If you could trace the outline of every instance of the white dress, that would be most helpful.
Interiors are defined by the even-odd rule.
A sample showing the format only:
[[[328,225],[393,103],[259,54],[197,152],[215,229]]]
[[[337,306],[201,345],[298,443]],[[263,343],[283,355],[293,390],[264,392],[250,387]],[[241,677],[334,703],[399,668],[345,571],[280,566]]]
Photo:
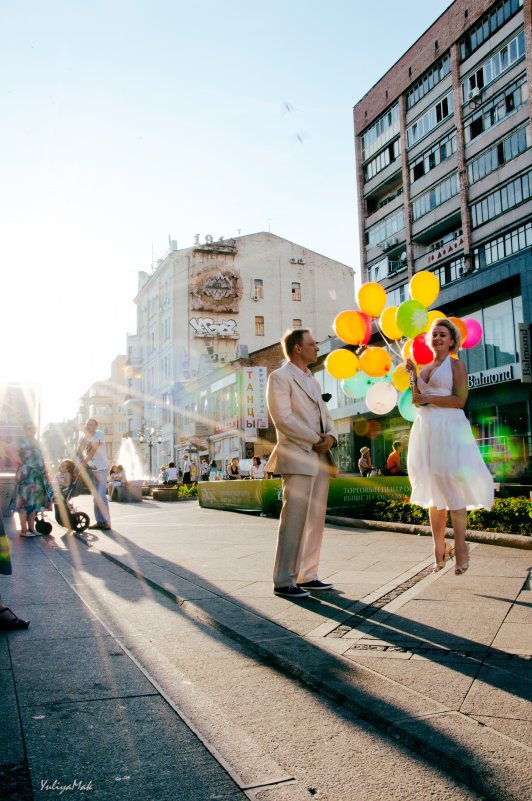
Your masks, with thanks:
[[[445,360],[432,374],[427,383],[419,375],[417,381],[420,393],[426,398],[428,405],[421,406],[411,431],[407,460],[408,472],[412,489],[410,502],[419,506],[455,510],[461,509],[492,508],[494,500],[494,484],[493,479],[481,456],[468,421],[462,409],[441,407],[430,404],[430,395],[449,396],[453,394],[453,376],[451,359],[449,355]]]

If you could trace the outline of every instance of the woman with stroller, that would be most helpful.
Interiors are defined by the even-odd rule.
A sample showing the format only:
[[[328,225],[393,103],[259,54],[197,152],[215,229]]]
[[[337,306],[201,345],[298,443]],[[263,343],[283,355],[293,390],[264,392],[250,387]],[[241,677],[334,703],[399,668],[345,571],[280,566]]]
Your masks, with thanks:
[[[24,434],[18,444],[18,456],[19,466],[16,473],[16,504],[15,508],[18,513],[20,522],[20,536],[27,537],[34,537],[39,533],[35,528],[36,513],[43,509],[51,510],[51,497],[53,493],[50,487],[41,450],[36,440],[36,427],[31,421],[23,426]]]

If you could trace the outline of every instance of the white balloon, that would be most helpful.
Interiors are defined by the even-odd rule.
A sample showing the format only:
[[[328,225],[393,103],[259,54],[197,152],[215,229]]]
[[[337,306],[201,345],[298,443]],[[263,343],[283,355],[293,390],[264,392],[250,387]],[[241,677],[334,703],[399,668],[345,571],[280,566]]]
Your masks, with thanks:
[[[375,414],[382,415],[389,413],[396,405],[398,396],[397,391],[391,383],[385,382],[380,382],[371,386],[368,391],[365,399],[368,409]]]

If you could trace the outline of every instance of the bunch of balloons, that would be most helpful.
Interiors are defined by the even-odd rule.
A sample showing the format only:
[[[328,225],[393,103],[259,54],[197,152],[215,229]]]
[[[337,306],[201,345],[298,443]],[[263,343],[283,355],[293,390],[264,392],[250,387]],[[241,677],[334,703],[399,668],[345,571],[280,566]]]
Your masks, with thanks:
[[[335,334],[347,345],[356,346],[356,350],[341,348],[328,354],[325,366],[331,376],[341,381],[342,390],[349,398],[364,399],[369,410],[378,415],[388,414],[397,404],[400,413],[407,421],[414,421],[417,410],[412,401],[409,375],[402,362],[410,356],[419,369],[433,360],[433,354],[425,338],[435,319],[447,317],[441,310],[427,310],[437,299],[440,288],[439,280],[433,272],[423,271],[414,275],[409,284],[409,299],[397,306],[386,306],[386,291],[376,282],[365,282],[357,292],[358,310],[346,310],[339,313],[333,323]],[[476,346],[481,340],[483,332],[480,323],[472,318],[448,317],[461,332],[461,347],[465,349]],[[369,346],[373,321],[386,344],[385,347]]]

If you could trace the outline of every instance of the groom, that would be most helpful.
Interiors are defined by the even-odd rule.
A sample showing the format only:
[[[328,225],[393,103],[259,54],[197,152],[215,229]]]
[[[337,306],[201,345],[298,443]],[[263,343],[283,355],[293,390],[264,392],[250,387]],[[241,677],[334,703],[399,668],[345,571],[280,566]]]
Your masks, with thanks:
[[[310,591],[331,590],[334,585],[318,580],[318,568],[325,518],[330,475],[336,468],[330,451],[336,444],[336,434],[318,383],[307,367],[316,362],[319,350],[310,329],[295,329],[286,333],[281,341],[287,363],[269,376],[267,391],[268,408],[277,432],[277,443],[263,472],[282,473],[283,499],[273,577],[275,595],[296,599],[308,597]]]

